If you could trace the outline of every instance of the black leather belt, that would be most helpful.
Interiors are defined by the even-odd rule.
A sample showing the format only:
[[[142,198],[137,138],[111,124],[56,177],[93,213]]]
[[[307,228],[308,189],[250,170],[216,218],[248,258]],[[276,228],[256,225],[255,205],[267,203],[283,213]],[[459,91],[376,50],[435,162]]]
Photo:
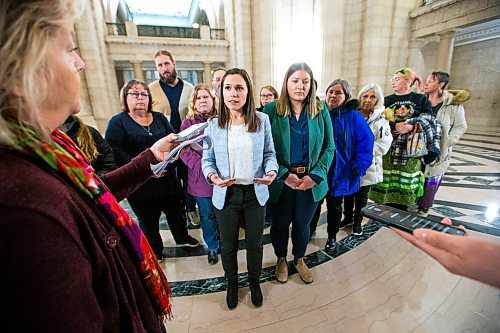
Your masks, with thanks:
[[[305,166],[302,166],[298,167],[291,167],[290,166],[289,171],[296,174],[302,174],[307,173],[308,169],[309,168]]]

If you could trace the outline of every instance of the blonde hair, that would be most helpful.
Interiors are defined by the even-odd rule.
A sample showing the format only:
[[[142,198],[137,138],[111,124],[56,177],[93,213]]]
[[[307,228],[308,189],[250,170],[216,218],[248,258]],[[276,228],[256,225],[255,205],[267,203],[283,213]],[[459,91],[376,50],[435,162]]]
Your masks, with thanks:
[[[190,119],[194,119],[196,115],[196,109],[195,104],[197,97],[198,92],[202,90],[207,91],[211,98],[213,102],[212,111],[212,116],[216,115],[216,99],[208,85],[204,84],[205,83],[201,83],[197,85],[196,85],[191,96],[188,113],[187,114],[185,118]]]
[[[296,63],[291,65],[287,71],[284,78],[281,93],[278,99],[277,106],[277,111],[278,115],[283,116],[291,116],[291,107],[290,100],[287,88],[287,82],[291,75],[299,70],[303,70],[307,72],[310,76],[310,89],[305,99],[306,109],[311,119],[318,115],[323,107],[322,103],[317,101],[316,95],[316,91],[317,87],[314,81],[314,77],[311,68],[307,64],[302,62],[303,63]]]
[[[406,80],[408,83],[409,81],[409,87],[413,86],[416,82],[417,84],[417,88],[420,92],[423,88],[423,82],[421,77],[417,75],[416,74],[411,68],[402,68],[397,71],[393,74],[399,76]]]
[[[99,153],[96,146],[94,139],[90,130],[88,126],[84,124],[80,118],[75,115],[70,115],[75,121],[78,127],[78,131],[76,133],[76,144],[81,150],[89,159],[92,163],[96,159]]]
[[[31,125],[39,137],[46,140],[50,139],[49,129],[45,128],[40,117],[40,104],[46,98],[48,88],[45,83],[50,79],[52,74],[47,69],[47,56],[50,51],[48,42],[63,25],[83,11],[84,2],[79,0],[45,0],[39,1],[17,0],[1,0],[0,6],[0,143],[12,145],[15,136],[9,128],[7,118],[23,119]],[[52,90],[58,87],[51,87]]]

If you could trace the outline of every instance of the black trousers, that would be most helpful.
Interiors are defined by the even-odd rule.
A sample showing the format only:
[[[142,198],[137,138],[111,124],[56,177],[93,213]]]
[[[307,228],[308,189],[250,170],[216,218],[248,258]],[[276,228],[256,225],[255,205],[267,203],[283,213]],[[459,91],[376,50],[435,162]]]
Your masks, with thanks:
[[[344,198],[344,219],[351,222],[358,223],[362,221],[363,217],[361,214],[361,209],[367,205],[368,199],[368,194],[371,186],[363,186],[355,193]]]
[[[221,259],[225,275],[229,282],[236,282],[238,278],[238,265],[237,261],[238,241],[240,222],[241,216],[245,225],[245,234],[246,250],[247,268],[249,280],[258,281],[261,273],[262,267],[263,245],[262,246],[265,214],[265,206],[260,206],[255,194],[253,183],[252,185],[232,185],[227,188],[225,204],[222,210],[215,208],[215,212],[219,225],[221,245]]]
[[[143,199],[136,199],[129,196],[128,201],[132,209],[137,216],[140,228],[144,233],[150,244],[153,250],[157,256],[163,252],[163,242],[159,230],[159,220],[162,212],[166,215],[167,221],[175,242],[179,244],[187,243],[188,233],[181,203],[182,199],[180,195],[165,195],[167,196],[154,197]]]
[[[342,205],[344,197],[340,196],[338,197],[332,196],[329,192],[326,197],[327,207],[327,228],[328,238],[334,238],[338,232],[342,216]]]

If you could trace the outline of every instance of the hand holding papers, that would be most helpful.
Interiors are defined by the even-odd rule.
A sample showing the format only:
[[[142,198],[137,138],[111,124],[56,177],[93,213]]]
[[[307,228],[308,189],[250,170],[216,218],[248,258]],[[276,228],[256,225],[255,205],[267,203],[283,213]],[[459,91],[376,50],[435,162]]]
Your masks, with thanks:
[[[183,148],[189,146],[195,150],[199,150],[210,149],[212,146],[212,141],[208,134],[203,134],[196,136],[208,126],[208,123],[202,123],[193,125],[177,134],[178,138],[174,142],[181,142],[178,146],[173,149],[163,161],[157,164],[151,165],[151,168],[155,177],[160,177],[165,169],[169,163],[173,163],[178,159],[181,152]],[[198,143],[200,141],[205,141],[207,145],[205,148]]]

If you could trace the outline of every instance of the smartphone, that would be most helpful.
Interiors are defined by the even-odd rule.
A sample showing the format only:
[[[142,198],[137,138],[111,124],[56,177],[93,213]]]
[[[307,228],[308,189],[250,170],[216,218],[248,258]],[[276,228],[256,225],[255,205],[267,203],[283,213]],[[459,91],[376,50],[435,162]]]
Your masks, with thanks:
[[[373,203],[374,204],[369,204],[360,211],[365,216],[369,218],[382,223],[386,225],[391,226],[406,232],[411,233],[418,228],[426,228],[453,235],[464,236],[468,234],[463,230],[456,227],[431,220],[427,218],[394,208],[385,205]]]

